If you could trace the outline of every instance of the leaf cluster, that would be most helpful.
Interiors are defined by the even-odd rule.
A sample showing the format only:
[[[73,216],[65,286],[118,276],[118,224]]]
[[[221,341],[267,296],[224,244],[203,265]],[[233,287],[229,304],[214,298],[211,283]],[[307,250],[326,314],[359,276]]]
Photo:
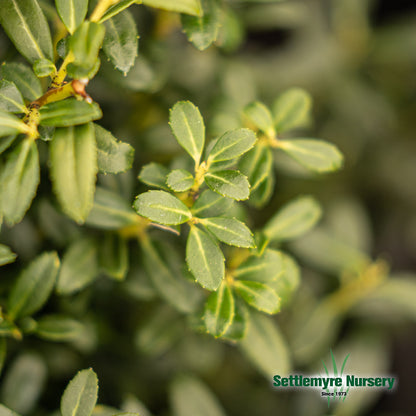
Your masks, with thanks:
[[[302,134],[312,121],[312,98],[304,89],[292,88],[282,92],[269,106],[252,100],[239,112],[237,125],[214,133],[196,105],[189,101],[177,101],[169,111],[170,132],[159,135],[155,148],[176,140],[179,150],[169,162],[162,156],[147,161],[145,144],[135,138],[123,143],[97,122],[104,116],[105,127],[109,111],[97,103],[94,87],[88,95],[88,84],[96,75],[110,70],[116,87],[128,85],[132,91],[152,93],[159,80],[144,57],[138,54],[138,33],[133,6],[140,3],[155,10],[155,22],[171,19],[165,12],[181,13],[176,21],[190,42],[201,52],[213,44],[232,49],[238,29],[230,4],[216,0],[123,0],[119,1],[55,0],[55,7],[37,0],[2,0],[0,23],[25,62],[3,62],[0,71],[0,224],[7,230],[24,226],[35,218],[41,223],[42,236],[56,246],[26,258],[12,243],[0,244],[0,264],[10,277],[1,293],[0,334],[0,360],[3,364],[10,337],[15,342],[37,337],[46,343],[63,342],[83,352],[92,350],[98,332],[112,335],[105,323],[92,323],[87,307],[98,300],[103,287],[117,288],[125,298],[140,305],[157,305],[133,335],[135,346],[144,355],[161,355],[185,334],[208,333],[213,343],[215,337],[238,346],[267,378],[272,368],[289,372],[291,357],[305,363],[328,342],[319,326],[339,331],[342,315],[365,300],[390,302],[414,317],[414,285],[406,280],[387,281],[388,267],[380,260],[372,262],[366,250],[340,242],[323,226],[314,229],[322,215],[322,208],[314,196],[301,194],[254,222],[247,213],[265,207],[275,193],[276,159],[282,154],[315,176],[336,171],[343,166],[343,156],[334,144]],[[340,288],[307,309],[308,315],[298,317],[290,340],[286,340],[272,318],[292,302],[298,310],[304,293],[294,296],[300,284],[301,274],[298,257],[330,273],[341,276]],[[97,377],[92,370],[83,370],[70,382],[61,400],[62,415],[121,414],[119,410],[97,406]],[[192,376],[177,376],[170,385],[171,407],[176,415],[195,415],[201,402],[211,415],[225,414],[204,383]],[[46,374],[44,362],[37,357],[25,355],[8,369],[5,405],[25,415],[25,407],[14,406],[16,381],[32,370],[40,386]],[[138,405],[123,408],[129,414],[149,414]],[[40,180],[48,188],[48,171],[52,192],[45,195],[38,191]],[[26,215],[38,193],[35,209]],[[0,413],[14,414],[0,405]],[[136,182],[133,173],[137,166],[140,171]],[[202,98],[193,98],[203,109]],[[288,341],[295,350],[289,353]],[[138,193],[146,186],[152,189]]]
[[[17,2],[7,0],[0,14],[1,23],[17,49],[32,66],[21,63],[4,63],[1,68],[0,95],[1,177],[0,213],[6,224],[12,226],[22,221],[36,194],[41,175],[38,139],[45,142],[49,150],[47,163],[53,191],[62,213],[78,224],[97,229],[101,236],[76,233],[77,239],[63,238],[66,247],[59,259],[57,252],[46,252],[34,259],[18,277],[10,292],[2,324],[2,335],[18,338],[31,334],[53,341],[75,341],[86,331],[83,323],[63,314],[37,315],[54,291],[61,297],[80,292],[104,274],[119,281],[126,279],[132,258],[129,240],[136,239],[140,245],[143,267],[158,295],[180,312],[194,317],[203,330],[217,337],[239,342],[246,337],[252,311],[256,309],[267,314],[279,313],[282,303],[288,302],[299,283],[299,269],[294,259],[279,249],[280,242],[300,236],[314,226],[320,217],[320,207],[312,197],[302,197],[279,210],[263,228],[253,233],[240,215],[236,204],[244,200],[258,207],[266,203],[273,191],[274,180],[272,148],[282,150],[309,168],[320,173],[338,169],[343,158],[333,145],[313,139],[281,139],[280,134],[304,126],[310,117],[311,99],[304,90],[288,90],[276,100],[271,111],[258,101],[248,105],[243,112],[244,127],[231,129],[208,142],[204,120],[198,108],[189,101],[179,101],[170,109],[169,124],[175,139],[190,159],[172,169],[155,162],[142,166],[139,176],[141,182],[155,189],[139,194],[132,203],[118,193],[96,184],[98,174],[120,174],[133,168],[134,148],[129,144],[118,141],[109,131],[94,122],[103,116],[100,107],[86,92],[86,86],[99,70],[103,53],[125,76],[135,64],[138,44],[137,29],[131,12],[126,9],[136,1],[99,2],[90,11],[86,0],[56,1],[55,15],[68,33],[53,48],[51,33],[42,10],[36,0]],[[145,5],[182,13],[182,25],[187,36],[197,48],[204,49],[217,39],[222,6],[215,0],[173,2],[148,0]],[[183,236],[187,241],[177,249],[153,236],[155,228]],[[7,246],[1,245],[1,265],[13,262],[17,256]],[[73,230],[71,223],[57,219],[57,225]],[[49,223],[58,213],[48,205],[51,216]]]

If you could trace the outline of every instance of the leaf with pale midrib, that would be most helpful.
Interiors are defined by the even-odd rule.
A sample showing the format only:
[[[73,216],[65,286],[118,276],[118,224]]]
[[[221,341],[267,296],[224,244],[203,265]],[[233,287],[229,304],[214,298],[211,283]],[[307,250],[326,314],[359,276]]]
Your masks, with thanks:
[[[199,164],[200,158],[204,147],[205,137],[205,129],[204,122],[198,108],[192,103],[188,101],[180,101],[175,104],[170,111],[169,123],[175,137],[178,142],[188,153],[194,160],[196,164]]]
[[[88,8],[88,0],[55,0],[57,10],[60,17],[62,21],[68,30],[71,35],[77,28],[83,21],[86,15]]]
[[[190,270],[198,282],[205,288],[209,290],[216,290],[220,285],[225,273],[224,261],[224,257],[220,249],[213,239],[205,232],[197,228],[196,226],[192,226],[191,230],[188,237],[186,249],[186,261]]]
[[[163,191],[149,191],[137,196],[133,206],[138,214],[157,223],[167,225],[179,225],[191,219],[192,215],[187,206],[175,196]]]
[[[47,21],[37,1],[38,0],[26,0],[22,1],[14,0],[2,0],[0,11],[0,22],[8,35],[21,54],[32,64],[38,59],[46,58],[52,60],[53,58],[53,50],[51,36]]]
[[[138,45],[138,38],[136,24],[132,15],[128,10],[127,10],[105,21],[106,32],[103,43],[103,50],[114,66],[116,68],[126,75],[134,64],[137,55]]]
[[[92,369],[87,369],[79,372],[70,382],[65,390],[61,400],[61,410],[62,416],[90,416],[96,404],[98,392],[98,381],[97,376]]]
[[[205,307],[204,319],[207,331],[216,337],[219,337],[225,333],[232,323],[235,311],[234,298],[231,290],[227,283],[224,280],[219,288],[216,292],[211,293],[206,302]]]
[[[78,223],[83,223],[92,209],[94,197],[96,176],[98,170],[97,163],[97,151],[94,128],[91,123],[78,126],[55,129],[54,138],[50,143],[51,173],[53,188],[62,208],[65,213]]]

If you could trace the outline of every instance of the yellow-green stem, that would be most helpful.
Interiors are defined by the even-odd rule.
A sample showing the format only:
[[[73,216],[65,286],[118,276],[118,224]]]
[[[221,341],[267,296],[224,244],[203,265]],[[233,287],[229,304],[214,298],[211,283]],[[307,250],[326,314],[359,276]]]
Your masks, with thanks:
[[[205,162],[202,162],[201,165],[197,166],[195,169],[195,178],[194,183],[190,191],[190,192],[194,193],[198,192],[200,187],[204,181],[204,176],[208,169],[208,167]]]
[[[26,134],[29,139],[36,140],[39,136],[37,128],[38,125],[40,120],[40,116],[39,109],[36,107],[31,107],[28,112],[24,119],[25,122],[28,127],[28,132],[26,132]]]
[[[225,280],[228,286],[231,287],[234,285],[234,277],[232,273],[228,271],[226,271],[225,274]]]
[[[195,196],[198,194],[200,186],[203,184],[205,174],[208,170],[208,166],[204,161],[199,165],[198,163],[195,167],[195,177],[194,182],[191,188],[188,192],[184,197],[180,199],[190,208],[192,207],[195,201]]]
[[[281,142],[277,137],[276,135],[266,135],[259,138],[259,141],[261,141],[271,148],[272,148],[276,149],[281,147]]]
[[[45,94],[33,102],[32,102],[30,106],[39,108],[47,104],[65,99],[76,94],[72,82],[60,87],[56,88],[49,89]]]
[[[67,74],[67,65],[74,61],[74,56],[72,52],[70,52],[65,58],[61,65],[60,69],[59,70],[56,75],[52,78],[51,88],[56,88],[62,86]]]
[[[98,22],[109,8],[120,1],[121,0],[100,0],[92,13],[89,20],[92,22]]]
[[[80,96],[90,102],[91,98],[86,94],[85,89],[86,81],[82,83],[82,80],[73,80],[73,81],[57,88],[51,88],[41,97],[29,104],[27,113],[23,120],[28,127],[26,134],[29,138],[34,139],[38,138],[38,134],[37,127],[40,121],[40,116],[39,109],[43,106],[50,103],[63,100],[71,96]]]
[[[348,282],[337,291],[328,297],[326,300],[330,308],[338,313],[342,313],[350,308],[360,300],[364,298],[382,283],[385,279],[388,273],[388,264],[382,260],[377,260],[377,261],[369,265],[353,280]]]
[[[227,267],[230,273],[237,268],[249,257],[251,253],[249,249],[243,248],[233,248],[233,250],[229,258]]]
[[[127,226],[119,230],[119,235],[126,239],[137,238],[145,238],[146,234],[146,230],[149,226],[150,224],[150,220],[148,220],[142,217],[138,216],[137,217],[137,223]]]

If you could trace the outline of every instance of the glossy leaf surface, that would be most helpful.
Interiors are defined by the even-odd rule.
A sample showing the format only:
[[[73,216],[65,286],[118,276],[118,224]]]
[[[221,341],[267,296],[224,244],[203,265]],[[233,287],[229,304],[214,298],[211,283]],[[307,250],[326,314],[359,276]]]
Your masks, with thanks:
[[[83,223],[92,209],[94,197],[97,168],[97,151],[94,128],[92,123],[74,127],[57,128],[50,146],[51,169],[51,175],[55,193],[64,212],[74,220],[79,223]]]
[[[209,290],[216,290],[219,286],[224,276],[224,257],[220,249],[213,239],[205,232],[194,226],[193,225],[188,237],[186,249],[186,261],[190,270],[198,282],[205,288]]]
[[[60,264],[59,258],[55,252],[50,252],[41,255],[31,262],[29,266],[24,270],[16,281],[10,293],[8,301],[8,314],[14,319],[32,314],[41,308],[48,298],[52,291],[55,284]]]
[[[138,214],[158,223],[168,225],[176,225],[181,224],[187,221],[193,216],[184,203],[174,196],[164,191],[149,191],[139,195],[134,202],[134,208]]]
[[[0,11],[0,22],[8,35],[18,50],[28,61],[32,63],[38,59],[46,58],[53,59],[53,52],[51,36],[48,24],[37,0],[2,0]]]
[[[176,103],[170,111],[170,126],[178,142],[188,153],[194,160],[196,164],[198,164],[204,147],[205,137],[205,127],[204,122],[198,108],[195,105],[188,101],[183,101]]]
[[[205,181],[211,190],[225,197],[231,198],[237,200],[243,200],[248,199],[250,191],[250,185],[247,179],[243,174],[238,171],[232,170],[223,170],[225,171],[208,172],[205,176]]]

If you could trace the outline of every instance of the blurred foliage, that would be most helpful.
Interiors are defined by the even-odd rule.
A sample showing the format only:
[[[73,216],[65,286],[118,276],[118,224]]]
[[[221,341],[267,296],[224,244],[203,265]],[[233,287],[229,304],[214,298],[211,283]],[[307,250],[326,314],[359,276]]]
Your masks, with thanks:
[[[317,373],[333,348],[336,357],[350,354],[347,368],[350,373],[398,375],[401,385],[387,398],[381,390],[356,390],[344,401],[331,406],[329,413],[339,415],[380,414],[408,415],[414,409],[410,375],[416,371],[413,358],[416,311],[416,244],[415,129],[416,11],[413,5],[394,8],[383,0],[244,0],[202,1],[203,18],[188,0],[174,2],[180,8],[172,11],[167,0],[154,1],[161,9],[149,8],[150,0],[131,6],[127,19],[140,36],[138,56],[132,61],[111,48],[111,41],[100,55],[101,67],[86,89],[103,112],[100,149],[117,149],[121,166],[132,163],[133,168],[125,172],[102,152],[93,212],[83,227],[72,220],[84,215],[88,201],[76,212],[65,210],[64,195],[54,197],[47,169],[51,134],[46,125],[37,144],[41,168],[37,196],[23,220],[14,226],[2,225],[0,237],[0,301],[6,313],[0,323],[0,362],[4,364],[0,390],[0,414],[42,415],[55,413],[66,385],[80,369],[92,367],[99,379],[99,399],[93,415],[114,415],[125,411],[142,415],[206,415],[326,414],[328,404],[314,391],[272,391],[271,375],[293,372]],[[193,170],[168,127],[169,111],[177,101],[191,100],[204,116],[207,138],[212,139],[244,125],[265,134],[264,119],[256,117],[264,107],[273,114],[277,99],[289,91],[307,91],[313,102],[312,117],[302,118],[296,128],[280,132],[274,119],[279,139],[288,142],[307,133],[336,144],[344,156],[344,167],[340,172],[319,176],[292,160],[289,152],[272,151],[265,157],[262,195],[249,203],[231,203],[221,209],[246,224],[255,232],[257,250],[285,251],[285,278],[271,282],[273,290],[282,295],[282,313],[272,317],[250,310],[250,324],[244,329],[248,307],[236,301],[234,332],[243,336],[241,341],[219,340],[205,333],[200,308],[208,294],[197,291],[184,264],[186,238],[158,228],[152,230],[152,245],[138,245],[127,226],[138,217],[131,207],[134,196],[147,190],[148,178],[154,179],[154,170],[143,172],[143,166]],[[4,32],[0,31],[1,76],[19,83],[23,60]],[[39,0],[53,33],[52,43],[63,58],[67,47],[61,40],[72,29],[72,22],[60,22],[52,0]],[[86,64],[72,67],[73,75],[94,74],[96,62],[89,62],[88,51],[80,51]],[[290,206],[294,210],[299,228],[285,229],[281,224]],[[16,145],[11,137],[0,139],[1,169],[7,164],[3,152]],[[41,61],[35,67],[37,76],[54,70],[50,63]],[[184,278],[167,293],[164,289],[171,276]],[[93,374],[84,370],[84,382],[94,391]],[[33,101],[37,96],[19,86],[25,100]],[[17,202],[8,214],[11,223],[21,207]],[[137,39],[134,32],[124,34],[131,46]],[[123,213],[114,219],[108,207]],[[68,192],[78,196],[83,190],[68,188]],[[35,89],[48,87],[45,77]],[[104,127],[126,143],[117,142]],[[242,249],[226,248],[227,255]],[[37,176],[34,168],[27,183]],[[134,161],[128,144],[135,149]],[[32,296],[33,286],[41,290]],[[96,2],[90,1],[90,13]]]

